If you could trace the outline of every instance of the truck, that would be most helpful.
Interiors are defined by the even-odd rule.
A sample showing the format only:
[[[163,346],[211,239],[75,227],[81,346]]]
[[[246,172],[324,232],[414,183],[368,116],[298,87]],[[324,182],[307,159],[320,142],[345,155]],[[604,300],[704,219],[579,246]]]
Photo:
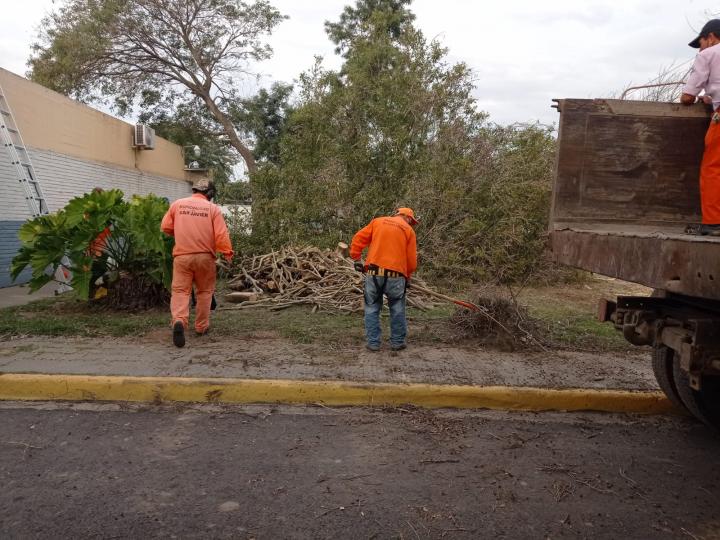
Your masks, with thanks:
[[[647,296],[620,296],[614,299],[599,299],[598,319],[612,324],[632,345],[652,347],[651,362],[658,384],[670,401],[715,429],[720,429],[720,237],[697,235],[692,229],[701,221],[699,179],[705,136],[713,111],[701,103],[694,105],[608,99],[557,99],[554,106],[559,110],[558,149],[548,237],[555,261],[598,274],[647,286],[654,292]]]

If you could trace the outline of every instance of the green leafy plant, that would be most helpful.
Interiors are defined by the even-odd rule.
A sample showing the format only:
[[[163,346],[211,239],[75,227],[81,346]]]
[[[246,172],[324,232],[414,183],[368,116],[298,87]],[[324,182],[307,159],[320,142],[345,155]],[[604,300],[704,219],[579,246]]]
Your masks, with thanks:
[[[416,228],[421,271],[431,279],[516,283],[558,275],[556,268],[546,256],[547,228],[555,151],[554,128],[537,124],[502,126],[490,122],[486,114],[478,109],[472,72],[464,63],[452,63],[447,50],[415,27],[409,0],[358,0],[344,10],[338,22],[326,23],[326,31],[344,60],[338,71],[325,69],[320,61],[298,78],[296,103],[277,144],[278,160],[262,163],[250,179],[252,191],[252,226],[236,231],[233,240],[243,253],[263,252],[281,245],[310,243],[323,247],[334,247],[338,241],[346,241],[372,218],[390,213],[399,206],[409,206],[419,213],[422,223]]]
[[[108,293],[103,301],[112,307],[122,309],[140,309],[167,302],[172,276],[172,248],[175,241],[161,232],[160,222],[168,207],[167,202],[154,195],[135,196],[128,202],[123,200],[123,193],[119,190],[102,191],[98,190],[73,199],[61,210],[53,214],[33,219],[22,226],[19,235],[22,245],[11,266],[11,275],[15,280],[26,267],[32,268],[31,291],[36,290],[54,279],[58,270],[70,272],[72,288],[81,299],[94,297],[99,280]]]

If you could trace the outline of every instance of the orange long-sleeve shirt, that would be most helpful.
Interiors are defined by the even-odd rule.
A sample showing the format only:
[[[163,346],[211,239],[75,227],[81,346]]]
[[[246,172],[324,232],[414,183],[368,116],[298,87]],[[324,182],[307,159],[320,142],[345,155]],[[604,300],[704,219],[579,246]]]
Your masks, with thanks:
[[[413,229],[401,215],[391,217],[382,217],[373,219],[369,224],[354,235],[350,249],[350,257],[355,260],[359,259],[364,249],[369,246],[368,252],[365,261],[366,265],[374,264],[382,268],[399,272],[408,278],[417,269],[417,258],[416,235]]]
[[[161,230],[167,234],[175,237],[175,246],[173,250],[173,256],[199,253],[209,253],[213,255],[220,252],[229,260],[233,257],[233,252],[228,230],[221,211],[219,207],[211,202],[203,195],[195,192],[191,197],[182,198],[173,202],[161,222]]]

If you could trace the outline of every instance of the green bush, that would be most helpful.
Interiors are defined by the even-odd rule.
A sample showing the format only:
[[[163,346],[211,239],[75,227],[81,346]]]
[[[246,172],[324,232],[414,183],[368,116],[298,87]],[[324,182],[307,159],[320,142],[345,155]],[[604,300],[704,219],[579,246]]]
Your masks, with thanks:
[[[31,291],[36,290],[52,280],[59,268],[71,273],[71,284],[76,294],[82,299],[89,299],[95,288],[95,281],[101,276],[107,291],[106,304],[116,308],[144,308],[166,302],[172,278],[172,248],[175,241],[161,232],[160,222],[168,207],[167,201],[153,195],[143,197],[135,196],[128,202],[123,200],[123,193],[119,190],[95,191],[73,199],[61,210],[53,214],[38,217],[24,224],[19,231],[21,247],[11,266],[12,276],[15,280],[26,267],[32,268]],[[99,237],[108,233],[107,239],[94,248],[90,248]]]
[[[405,7],[409,1],[358,1],[355,9],[347,7],[338,24],[328,24],[329,34],[343,54],[344,64],[338,72],[324,70],[319,62],[299,79],[299,98],[279,145],[279,161],[261,167],[251,178],[253,204],[252,235],[240,235],[236,238],[246,251],[265,250],[289,243],[330,247],[340,240],[349,241],[353,233],[377,216],[391,213],[398,206],[411,206],[422,218],[417,230],[421,270],[432,276],[513,282],[547,270],[549,264],[544,257],[555,146],[553,129],[543,125],[497,126],[476,108],[472,72],[462,63],[450,64],[445,49],[434,41],[427,41],[412,24],[413,16]]]

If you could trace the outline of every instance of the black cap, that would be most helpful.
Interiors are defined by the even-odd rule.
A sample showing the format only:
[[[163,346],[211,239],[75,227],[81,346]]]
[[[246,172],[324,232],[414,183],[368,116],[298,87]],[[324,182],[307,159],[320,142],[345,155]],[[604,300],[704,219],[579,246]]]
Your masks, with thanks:
[[[706,38],[711,32],[720,38],[720,19],[711,19],[704,25],[699,34],[694,40],[689,43],[689,46],[695,48],[700,48],[700,38]]]

